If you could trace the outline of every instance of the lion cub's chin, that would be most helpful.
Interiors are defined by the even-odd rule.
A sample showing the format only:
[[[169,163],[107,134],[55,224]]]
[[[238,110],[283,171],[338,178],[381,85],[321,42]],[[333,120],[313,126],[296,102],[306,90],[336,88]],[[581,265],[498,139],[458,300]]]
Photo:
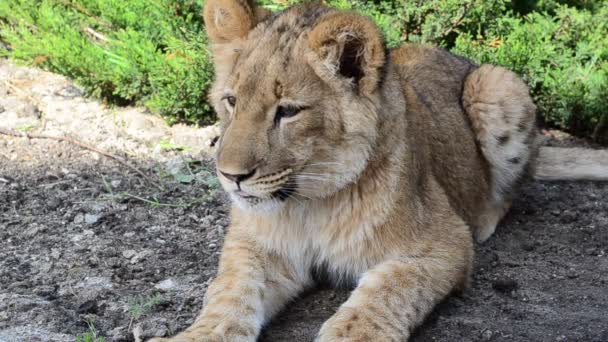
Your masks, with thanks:
[[[241,210],[252,213],[265,214],[275,213],[281,210],[285,205],[285,201],[277,198],[261,198],[255,197],[249,198],[245,198],[231,191],[229,194],[233,204],[237,206]]]

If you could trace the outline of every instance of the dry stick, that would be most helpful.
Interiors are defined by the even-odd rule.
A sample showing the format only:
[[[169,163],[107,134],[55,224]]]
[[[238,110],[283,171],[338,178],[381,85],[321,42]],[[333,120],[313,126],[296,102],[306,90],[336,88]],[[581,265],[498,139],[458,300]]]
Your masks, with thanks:
[[[468,4],[464,4],[463,9],[461,16],[457,19],[451,22],[452,25],[446,29],[443,33],[444,38],[460,25],[465,18],[470,8],[471,3],[466,3]]]
[[[141,176],[149,182],[158,188],[162,191],[164,188],[149,177],[139,169],[131,165],[117,156],[104,151],[98,149],[75,139],[67,136],[54,136],[43,134],[33,134],[25,132],[20,132],[8,129],[0,128],[0,134],[17,137],[26,137],[30,139],[47,139],[66,142],[73,144],[85,149],[95,152],[113,160],[127,167]]]

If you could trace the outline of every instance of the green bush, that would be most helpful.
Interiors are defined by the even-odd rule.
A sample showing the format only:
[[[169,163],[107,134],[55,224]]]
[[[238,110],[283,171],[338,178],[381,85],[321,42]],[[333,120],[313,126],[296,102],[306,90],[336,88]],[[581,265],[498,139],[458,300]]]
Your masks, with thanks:
[[[83,86],[89,94],[115,104],[143,104],[166,117],[171,122],[207,123],[214,120],[206,95],[212,78],[212,68],[201,17],[202,0],[3,0],[0,4],[0,44],[3,40],[11,48],[0,52],[18,60],[69,76]],[[607,100],[608,48],[608,0],[369,0],[365,1],[325,0],[328,5],[343,9],[352,9],[371,17],[383,31],[390,47],[409,42],[436,44],[468,57],[479,63],[492,63],[506,66],[518,72],[529,84],[543,120],[548,124],[608,143],[608,111],[603,101]],[[305,0],[259,0],[261,4],[275,11]]]
[[[201,17],[202,3],[185,0],[140,0],[136,1],[104,0],[3,0],[0,4],[0,39],[8,43],[11,49],[0,53],[21,61],[34,64],[72,78],[82,85],[89,95],[102,98],[111,103],[123,105],[130,104],[143,104],[166,117],[171,122],[213,122],[213,117],[210,106],[206,103],[206,92],[212,80],[212,69]]]
[[[549,124],[583,135],[590,136],[600,142],[608,142],[608,6],[604,5],[595,12],[557,5],[554,16],[544,13],[532,12],[524,17],[506,16],[498,20],[496,24],[481,34],[463,33],[457,39],[453,51],[467,56],[480,63],[490,63],[507,66],[523,76],[530,88],[542,118]]]

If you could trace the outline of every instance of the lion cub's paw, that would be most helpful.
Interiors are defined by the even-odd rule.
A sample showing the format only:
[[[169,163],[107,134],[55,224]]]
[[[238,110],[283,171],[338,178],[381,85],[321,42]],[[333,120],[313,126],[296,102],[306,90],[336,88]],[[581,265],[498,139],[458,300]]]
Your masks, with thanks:
[[[373,341],[374,339],[387,340],[393,340],[388,336],[383,336],[383,329],[366,316],[364,312],[360,312],[350,308],[342,308],[328,320],[324,323],[314,342],[362,342]]]
[[[156,337],[149,340],[146,342],[222,342],[226,340],[218,334],[214,333],[207,333],[209,334],[203,332],[199,335],[189,334],[181,334],[174,337],[168,338],[162,338]]]

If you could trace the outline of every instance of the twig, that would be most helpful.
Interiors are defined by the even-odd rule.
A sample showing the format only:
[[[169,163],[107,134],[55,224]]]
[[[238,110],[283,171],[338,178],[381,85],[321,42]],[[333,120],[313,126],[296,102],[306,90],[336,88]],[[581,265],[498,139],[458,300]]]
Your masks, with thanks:
[[[95,38],[101,41],[105,42],[109,42],[109,40],[102,34],[96,31],[89,27],[86,27],[84,30]]]
[[[164,203],[156,201],[149,200],[140,196],[134,195],[127,192],[122,194],[127,197],[135,199],[150,205],[158,207],[165,207],[182,208],[186,208],[193,204],[196,204],[197,201],[195,201],[184,203],[175,204],[171,203]]]
[[[463,5],[463,10],[459,18],[451,22],[451,26],[443,32],[442,36],[444,37],[448,35],[462,23],[471,7],[471,2],[470,2]]]
[[[68,136],[54,136],[43,134],[36,134],[24,132],[20,132],[8,129],[0,128],[0,134],[17,137],[26,137],[30,139],[47,139],[66,142],[73,144],[85,149],[95,152],[113,160],[137,173],[139,175],[158,188],[162,191],[164,188],[149,177],[146,174],[136,167],[123,160],[119,157],[108,152],[103,151]]]

